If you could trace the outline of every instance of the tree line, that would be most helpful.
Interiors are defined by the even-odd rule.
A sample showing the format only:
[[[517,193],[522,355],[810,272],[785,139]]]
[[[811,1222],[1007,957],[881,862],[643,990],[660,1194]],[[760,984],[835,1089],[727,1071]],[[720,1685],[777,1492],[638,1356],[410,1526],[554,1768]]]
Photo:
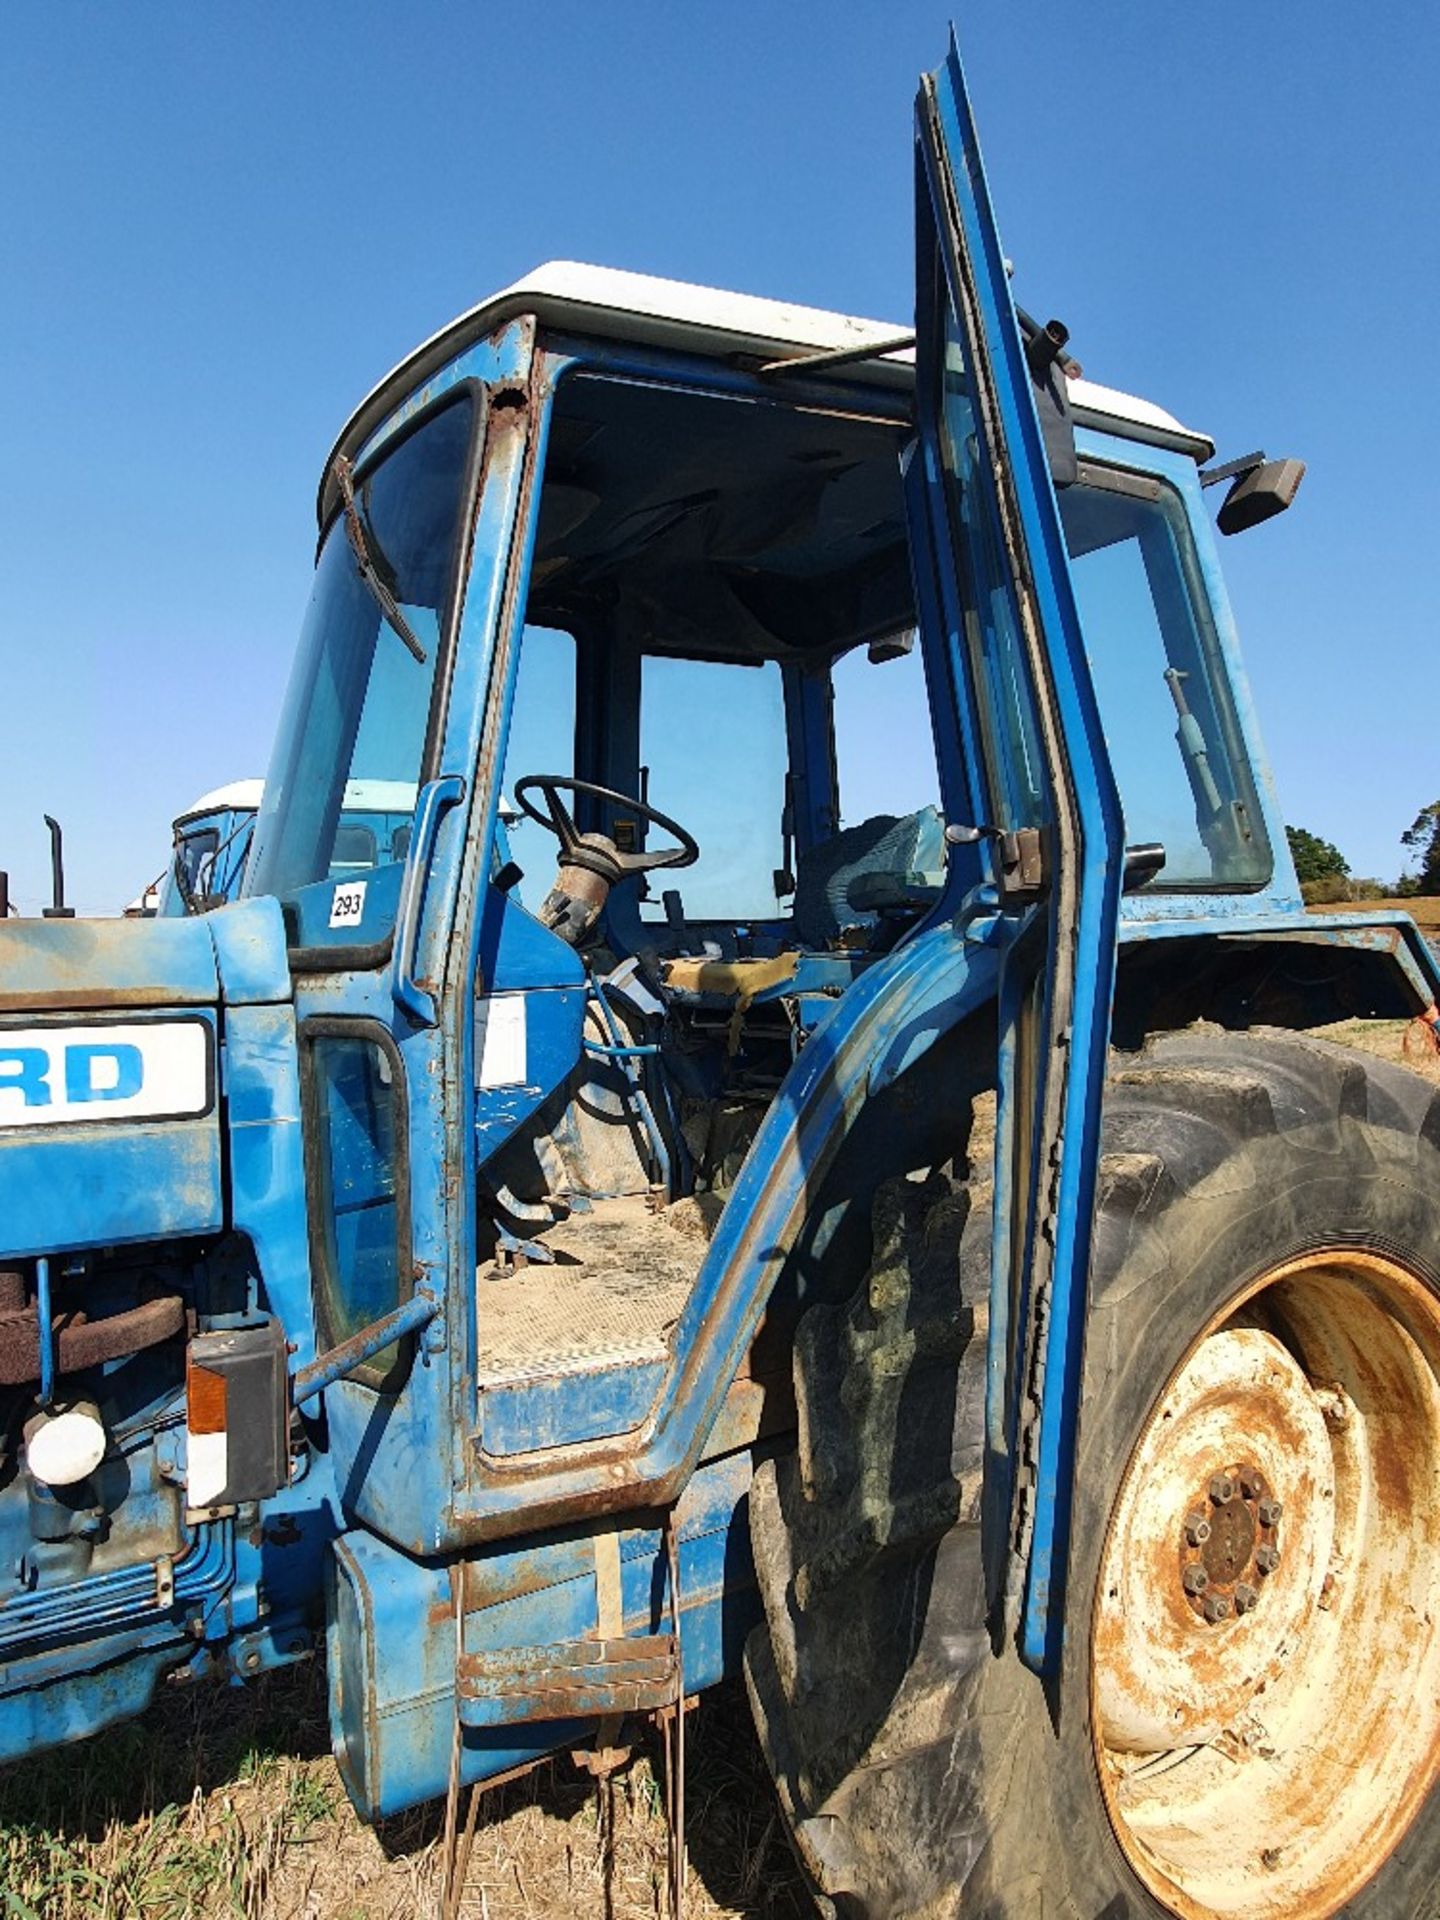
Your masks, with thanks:
[[[1304,901],[1310,904],[1336,904],[1350,900],[1440,895],[1440,800],[1422,809],[1408,829],[1399,838],[1418,865],[1415,870],[1405,870],[1392,882],[1353,876],[1346,858],[1333,843],[1300,827],[1285,827]]]

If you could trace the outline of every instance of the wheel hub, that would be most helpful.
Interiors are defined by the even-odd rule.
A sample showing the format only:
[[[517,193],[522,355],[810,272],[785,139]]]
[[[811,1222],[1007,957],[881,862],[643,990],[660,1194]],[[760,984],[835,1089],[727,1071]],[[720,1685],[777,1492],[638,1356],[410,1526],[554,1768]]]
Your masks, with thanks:
[[[1188,1508],[1180,1530],[1179,1573],[1181,1588],[1192,1611],[1208,1625],[1253,1611],[1259,1600],[1261,1585],[1279,1564],[1278,1528],[1283,1509],[1257,1464],[1246,1461],[1231,1463],[1210,1476],[1202,1497],[1197,1496]]]
[[[1097,1701],[1108,1746],[1139,1753],[1214,1739],[1279,1675],[1318,1597],[1329,1562],[1334,1520],[1334,1471],[1323,1413],[1297,1360],[1274,1335],[1256,1326],[1234,1326],[1210,1336],[1173,1383],[1137,1452],[1116,1510],[1095,1640],[1105,1656],[1097,1674]],[[1278,1555],[1280,1512],[1286,1513],[1287,1554]],[[1283,1478],[1287,1499],[1281,1504],[1275,1492]]]

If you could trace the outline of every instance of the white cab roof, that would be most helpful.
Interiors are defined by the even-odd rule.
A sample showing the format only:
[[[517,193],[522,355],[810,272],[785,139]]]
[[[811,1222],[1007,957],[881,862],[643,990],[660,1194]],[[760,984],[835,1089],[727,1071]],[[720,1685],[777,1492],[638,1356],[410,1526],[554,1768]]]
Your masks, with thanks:
[[[398,401],[472,342],[521,314],[534,314],[540,323],[575,333],[627,339],[701,355],[782,358],[800,354],[872,349],[909,337],[905,326],[585,263],[552,260],[461,315],[412,352],[369,395],[347,425],[325,466],[327,477],[336,451],[354,456]],[[1100,425],[1110,420],[1135,437],[1171,444],[1203,461],[1213,455],[1213,443],[1157,405],[1117,389],[1082,379],[1070,382],[1073,405]],[[907,344],[843,368],[845,380],[903,388],[913,380],[913,350]],[[322,518],[328,493],[322,476]]]
[[[414,782],[367,778],[347,780],[342,807],[354,811],[410,813],[414,808],[417,789]],[[176,825],[213,812],[224,810],[257,812],[263,799],[264,783],[262,779],[244,779],[231,782],[204,795],[177,817]]]
[[[176,817],[177,825],[195,817],[223,810],[246,811],[258,811],[263,793],[263,780],[257,778],[232,781],[203,795]]]

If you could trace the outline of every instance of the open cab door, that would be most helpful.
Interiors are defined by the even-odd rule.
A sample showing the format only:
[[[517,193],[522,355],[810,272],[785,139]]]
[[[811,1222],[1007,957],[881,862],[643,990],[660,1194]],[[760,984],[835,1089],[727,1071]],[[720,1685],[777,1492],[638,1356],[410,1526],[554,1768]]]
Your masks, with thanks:
[[[1026,1664],[1052,1673],[1059,1652],[1092,1216],[1124,853],[1121,814],[1081,635],[1052,478],[1065,482],[1067,419],[1059,328],[1021,331],[988,193],[960,60],[953,41],[945,65],[924,80],[917,102],[917,455],[909,472],[912,526],[921,601],[941,623],[970,766],[973,820],[949,824],[956,857],[977,862],[965,917],[985,918],[1004,947],[987,1450],[1010,1528],[1006,1554],[989,1556]]]

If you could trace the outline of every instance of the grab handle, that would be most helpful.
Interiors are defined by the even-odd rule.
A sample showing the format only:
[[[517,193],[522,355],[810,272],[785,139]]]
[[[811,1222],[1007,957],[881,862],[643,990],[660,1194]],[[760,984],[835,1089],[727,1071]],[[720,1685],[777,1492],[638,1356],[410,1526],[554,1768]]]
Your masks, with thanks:
[[[393,960],[392,991],[394,1002],[420,1026],[433,1026],[438,1022],[434,994],[413,976],[420,918],[438,826],[443,815],[463,800],[466,789],[463,777],[453,774],[429,781],[420,789],[402,887]]]

